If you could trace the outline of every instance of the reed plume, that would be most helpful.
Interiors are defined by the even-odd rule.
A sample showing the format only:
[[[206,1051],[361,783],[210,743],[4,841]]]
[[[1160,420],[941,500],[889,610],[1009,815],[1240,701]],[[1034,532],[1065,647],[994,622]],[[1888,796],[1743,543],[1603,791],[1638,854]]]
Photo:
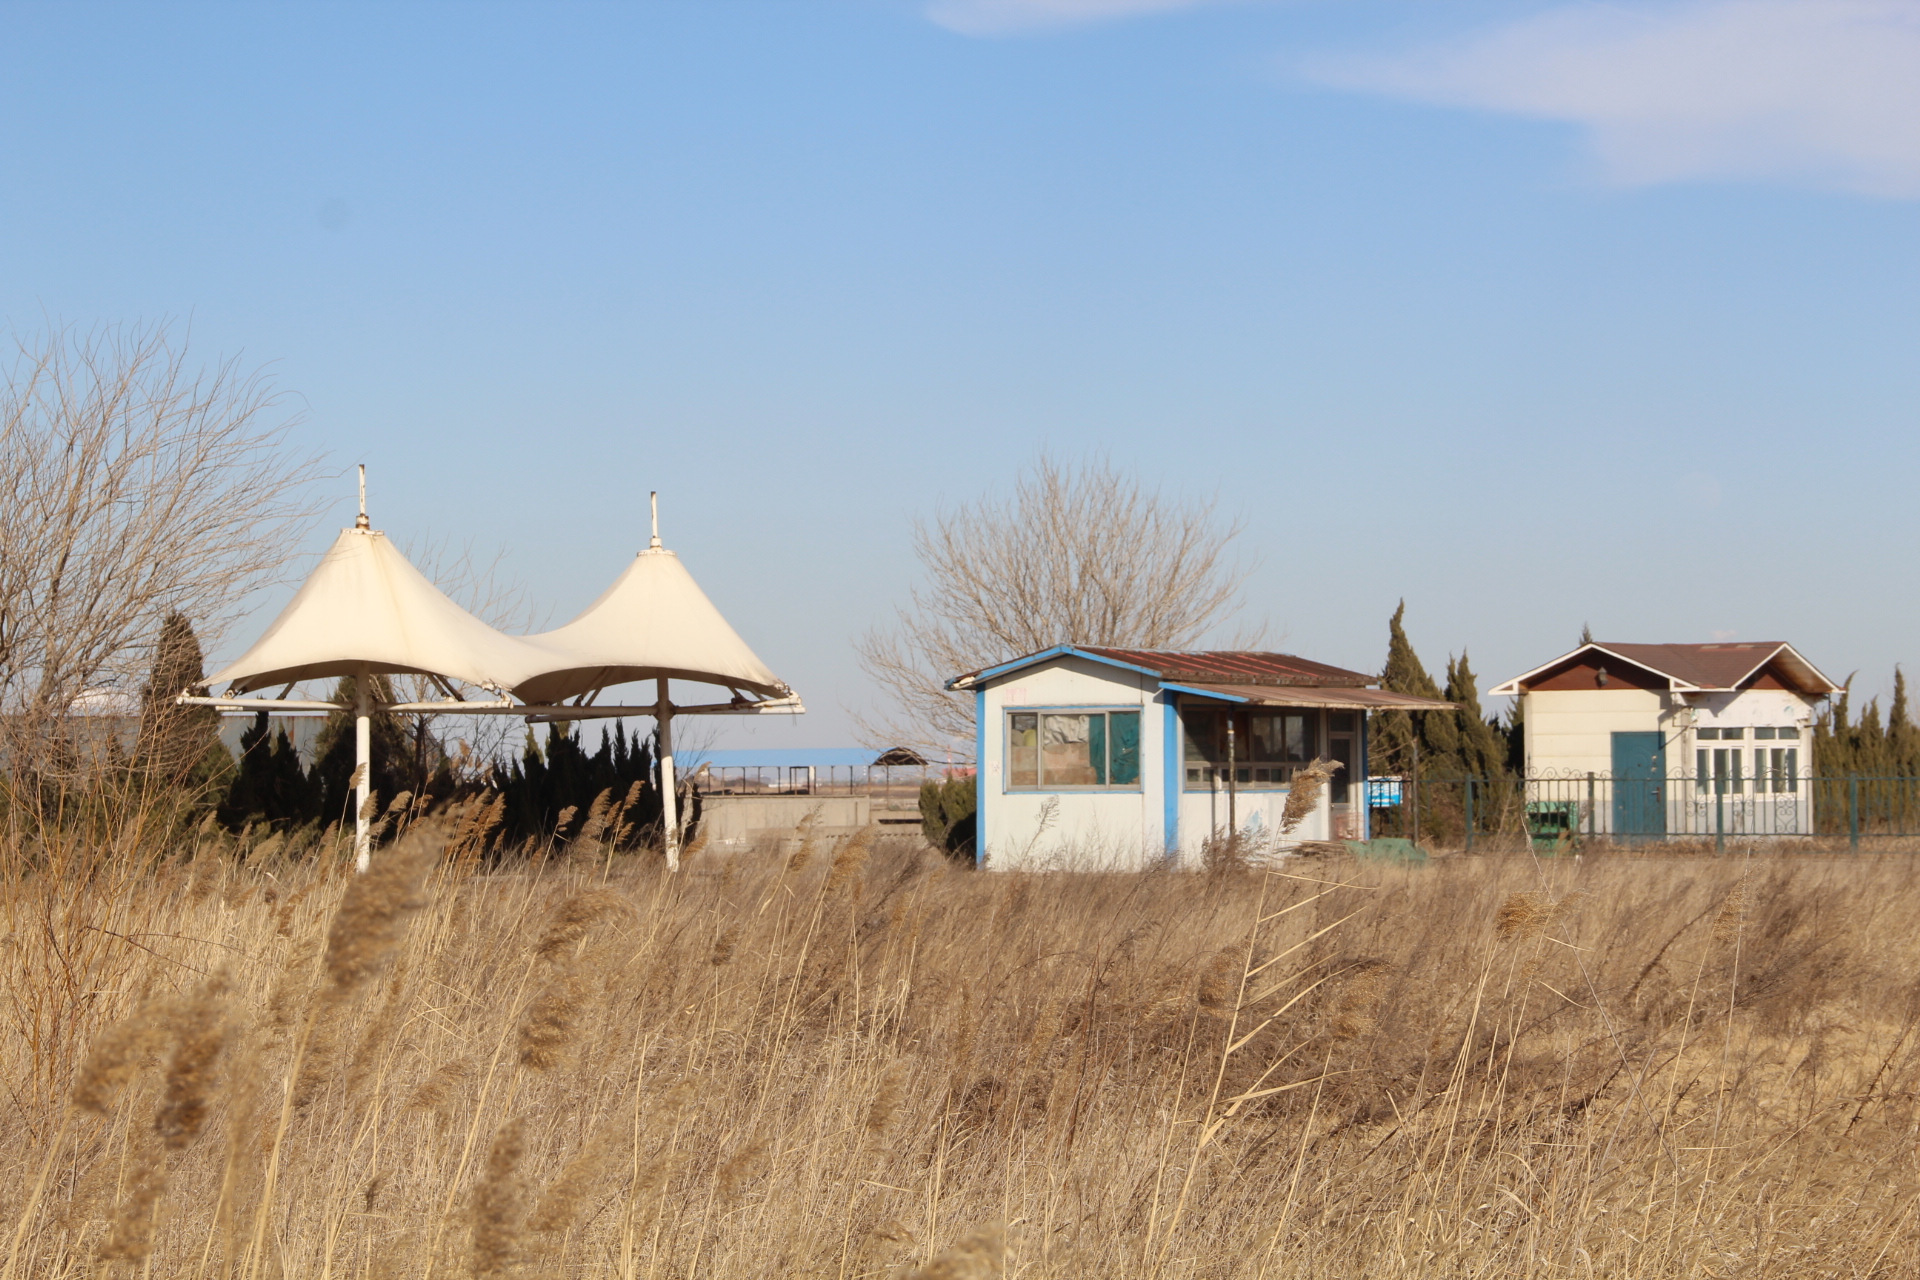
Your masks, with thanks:
[[[482,1179],[474,1197],[470,1272],[476,1276],[508,1275],[517,1265],[522,1251],[520,1234],[524,1207],[524,1189],[519,1168],[525,1154],[525,1119],[517,1116],[500,1129],[490,1146]]]
[[[541,1195],[528,1221],[528,1228],[537,1234],[552,1235],[569,1230],[577,1221],[587,1199],[606,1172],[616,1152],[614,1130],[604,1127],[594,1134]]]
[[[994,1280],[1005,1275],[1005,1249],[1004,1228],[997,1223],[967,1233],[924,1266],[908,1272],[905,1280]]]
[[[378,974],[392,958],[413,915],[427,904],[420,891],[434,850],[424,838],[416,835],[373,860],[369,871],[352,879],[336,912],[327,939],[324,968],[335,996],[344,997]]]
[[[96,1038],[78,1073],[72,1096],[72,1105],[83,1111],[104,1114],[111,1109],[120,1092],[148,1060],[165,1045],[167,1005],[149,1006],[131,1017],[110,1026]]]
[[[223,976],[212,979],[175,1007],[169,1020],[174,1046],[165,1074],[161,1099],[155,1116],[154,1127],[167,1151],[180,1151],[192,1143],[205,1124],[214,1084],[213,1068],[226,1043],[229,1031],[225,995],[229,981]]]
[[[573,895],[565,900],[553,917],[534,950],[538,959],[550,962],[558,961],[581,941],[593,924],[610,913],[628,908],[630,904],[625,895],[613,889],[597,889]]]
[[[552,980],[531,1003],[518,1033],[519,1059],[521,1065],[538,1072],[549,1071],[563,1064],[574,1035],[584,1002],[584,985],[574,972],[563,972]]]

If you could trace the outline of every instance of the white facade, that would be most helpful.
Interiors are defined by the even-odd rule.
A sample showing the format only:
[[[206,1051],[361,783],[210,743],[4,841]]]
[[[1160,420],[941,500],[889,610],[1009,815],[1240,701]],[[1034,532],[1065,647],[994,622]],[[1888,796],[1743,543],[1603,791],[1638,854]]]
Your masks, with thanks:
[[[1561,830],[1626,837],[1812,834],[1814,829],[1812,727],[1817,703],[1837,688],[1787,645],[1588,645],[1492,690],[1517,696],[1524,721],[1529,819],[1557,818]]]
[[[1189,784],[1179,702],[1186,695],[1164,688],[1157,675],[1065,653],[978,682],[975,691],[978,718],[976,856],[982,866],[999,870],[1138,870],[1157,865],[1198,866],[1206,839],[1229,831],[1227,790],[1210,781]],[[1050,713],[1077,722],[1078,717],[1102,715],[1115,727],[1137,715],[1137,777],[1095,786],[1047,786],[1013,777],[1015,717],[1038,719]],[[1290,792],[1283,786],[1237,786],[1233,801],[1235,822],[1254,847],[1268,846]],[[1330,795],[1324,791],[1316,807],[1286,842],[1328,839],[1332,829]],[[1123,730],[1102,730],[1118,743]],[[1118,767],[1119,749],[1109,748]]]

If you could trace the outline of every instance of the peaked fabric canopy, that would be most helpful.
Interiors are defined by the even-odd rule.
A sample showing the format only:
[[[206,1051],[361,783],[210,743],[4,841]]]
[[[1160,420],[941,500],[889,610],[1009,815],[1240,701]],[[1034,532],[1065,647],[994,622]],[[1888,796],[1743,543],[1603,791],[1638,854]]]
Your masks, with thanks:
[[[231,682],[229,694],[239,694],[278,684],[356,674],[363,664],[371,674],[432,674],[504,690],[541,668],[549,656],[524,641],[498,632],[464,610],[432,584],[382,534],[369,528],[344,529],[318,566],[259,640],[233,663],[208,677],[207,684]]]
[[[543,655],[539,671],[513,685],[513,691],[529,703],[554,703],[606,686],[656,678],[670,678],[721,685],[770,697],[784,697],[792,693],[751,650],[717,610],[673,552],[655,546],[639,553],[621,576],[579,616],[558,629],[526,638]]]

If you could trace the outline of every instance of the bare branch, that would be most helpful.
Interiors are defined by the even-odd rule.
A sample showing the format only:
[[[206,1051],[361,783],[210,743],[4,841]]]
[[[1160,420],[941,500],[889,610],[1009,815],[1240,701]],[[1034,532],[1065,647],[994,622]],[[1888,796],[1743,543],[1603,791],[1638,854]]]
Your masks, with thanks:
[[[214,643],[252,591],[279,578],[315,510],[302,491],[318,473],[318,460],[289,453],[284,398],[262,375],[229,358],[205,368],[190,367],[185,337],[161,324],[13,336],[13,362],[0,373],[0,465],[8,479],[9,500],[0,509],[0,743],[11,769],[43,772],[56,764],[61,723],[82,693],[99,690],[135,691],[166,614],[190,617],[204,640]]]
[[[872,629],[856,643],[861,666],[888,701],[885,710],[855,720],[869,746],[908,745],[972,755],[974,698],[944,692],[944,680],[997,661],[1064,643],[1178,650],[1195,646],[1235,614],[1239,587],[1251,567],[1228,554],[1245,522],[1221,517],[1216,499],[1169,500],[1101,459],[1068,466],[1044,454],[1005,500],[982,499],[914,525],[914,547],[925,577],[891,627]]]

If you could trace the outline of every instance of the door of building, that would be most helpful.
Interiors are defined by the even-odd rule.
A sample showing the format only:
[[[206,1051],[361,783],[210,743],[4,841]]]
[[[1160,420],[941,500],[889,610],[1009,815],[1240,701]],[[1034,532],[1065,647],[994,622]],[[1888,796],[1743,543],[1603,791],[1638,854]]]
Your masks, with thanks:
[[[1616,732],[1611,735],[1612,755],[1612,833],[1615,838],[1629,841],[1665,835],[1665,814],[1663,801],[1664,759],[1662,734],[1655,732]]]

